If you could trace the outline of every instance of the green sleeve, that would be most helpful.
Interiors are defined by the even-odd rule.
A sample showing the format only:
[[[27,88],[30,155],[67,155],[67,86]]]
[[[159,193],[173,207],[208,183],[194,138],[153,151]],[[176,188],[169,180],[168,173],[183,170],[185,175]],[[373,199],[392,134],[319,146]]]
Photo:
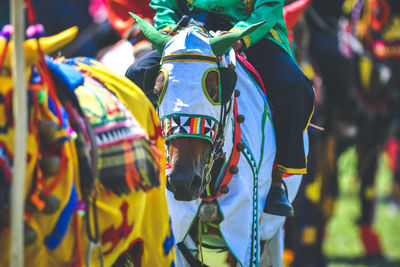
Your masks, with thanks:
[[[151,0],[149,6],[156,10],[156,14],[154,18],[154,25],[157,30],[162,29],[169,26],[173,28],[181,18],[184,14],[186,7],[186,1],[178,0]]]
[[[256,43],[266,36],[271,30],[274,26],[282,34],[287,34],[286,27],[283,18],[283,12],[284,0],[256,0],[254,6],[254,10],[251,15],[247,20],[240,21],[234,25],[234,28],[239,28],[243,29],[252,24],[260,22],[266,20],[267,22],[262,26],[258,29],[249,35],[250,40],[252,45]]]

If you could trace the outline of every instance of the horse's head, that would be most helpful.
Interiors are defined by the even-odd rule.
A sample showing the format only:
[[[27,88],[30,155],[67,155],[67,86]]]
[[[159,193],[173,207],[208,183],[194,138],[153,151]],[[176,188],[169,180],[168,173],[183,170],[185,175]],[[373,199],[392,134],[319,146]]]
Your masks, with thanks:
[[[221,66],[220,59],[235,42],[250,33],[262,23],[250,27],[243,31],[231,33],[213,38],[204,30],[197,26],[186,28],[174,37],[160,33],[149,24],[135,15],[131,14],[141,27],[146,37],[162,55],[161,65],[153,67],[146,72],[144,84],[144,90],[154,92],[158,97],[159,115],[161,119],[164,136],[168,146],[169,161],[171,165],[168,180],[170,189],[177,200],[194,200],[203,192],[209,180],[209,175],[213,162],[215,149],[223,142],[222,130],[224,123],[224,106],[231,100],[236,81],[236,73],[232,69]]]
[[[55,213],[60,207],[61,203],[66,203],[70,193],[65,188],[72,183],[73,175],[68,172],[63,172],[62,178],[70,176],[72,179],[60,179],[60,185],[62,189],[53,196],[54,189],[49,190],[46,194],[33,189],[39,183],[45,188],[46,183],[39,179],[47,179],[59,174],[61,158],[57,152],[62,142],[69,143],[66,131],[55,126],[58,121],[56,116],[52,111],[57,110],[59,106],[45,91],[46,88],[37,74],[32,75],[32,65],[39,62],[38,44],[40,44],[41,51],[45,54],[51,53],[59,49],[72,40],[77,32],[77,28],[73,27],[57,35],[35,39],[29,39],[24,42],[26,85],[29,99],[27,107],[29,114],[28,118],[27,149],[27,161],[25,187],[25,191],[21,193],[30,207],[31,212],[39,210],[48,215]],[[11,52],[14,47],[13,42],[8,40],[3,34],[0,38],[0,79],[0,194],[0,231],[3,224],[2,215],[6,214],[9,207],[9,191],[13,166],[15,119],[12,113],[13,82],[11,72]],[[33,227],[25,223],[25,245],[32,244],[38,237],[37,224]],[[72,161],[65,164],[65,169],[71,169]],[[71,153],[66,144],[65,158]],[[54,220],[48,216],[45,221]],[[29,201],[34,198],[38,201]],[[45,146],[47,150],[43,154]],[[40,105],[33,104],[41,102]],[[34,217],[30,215],[26,217]]]

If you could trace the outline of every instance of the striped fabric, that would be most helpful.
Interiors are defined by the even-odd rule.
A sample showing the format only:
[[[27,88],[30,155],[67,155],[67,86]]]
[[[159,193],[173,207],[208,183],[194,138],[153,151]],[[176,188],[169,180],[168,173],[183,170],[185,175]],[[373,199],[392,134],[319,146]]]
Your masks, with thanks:
[[[185,115],[179,115],[174,114],[173,116],[169,116],[162,119],[162,128],[164,137],[166,141],[170,139],[175,138],[181,136],[192,137],[196,137],[203,138],[210,141],[212,143],[214,142],[218,128],[218,122],[214,119],[210,117],[200,117]]]

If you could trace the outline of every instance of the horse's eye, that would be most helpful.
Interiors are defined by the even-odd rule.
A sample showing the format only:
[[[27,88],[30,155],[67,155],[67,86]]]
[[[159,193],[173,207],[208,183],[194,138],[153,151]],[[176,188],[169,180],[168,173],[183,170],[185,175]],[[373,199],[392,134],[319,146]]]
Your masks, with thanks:
[[[213,87],[215,86],[208,88],[207,89],[207,90],[211,99],[215,102],[218,102],[219,99],[218,90],[219,92],[218,87]]]
[[[218,103],[219,101],[219,85],[218,72],[216,71],[210,71],[209,73],[208,71],[205,81],[205,87],[209,97],[214,103]]]

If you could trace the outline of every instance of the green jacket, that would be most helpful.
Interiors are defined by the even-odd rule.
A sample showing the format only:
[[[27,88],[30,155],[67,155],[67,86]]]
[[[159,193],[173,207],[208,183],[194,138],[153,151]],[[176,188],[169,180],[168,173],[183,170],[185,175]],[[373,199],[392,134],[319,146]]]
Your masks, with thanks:
[[[150,6],[157,11],[154,18],[154,22],[156,29],[161,29],[169,27],[174,28],[182,16],[190,12],[190,10],[206,11],[221,15],[230,21],[233,27],[231,31],[245,28],[250,25],[264,20],[268,20],[264,25],[243,39],[247,48],[259,41],[263,38],[267,38],[277,43],[287,51],[290,55],[292,54],[287,36],[287,29],[283,17],[283,10],[284,0],[186,0],[151,0]]]

